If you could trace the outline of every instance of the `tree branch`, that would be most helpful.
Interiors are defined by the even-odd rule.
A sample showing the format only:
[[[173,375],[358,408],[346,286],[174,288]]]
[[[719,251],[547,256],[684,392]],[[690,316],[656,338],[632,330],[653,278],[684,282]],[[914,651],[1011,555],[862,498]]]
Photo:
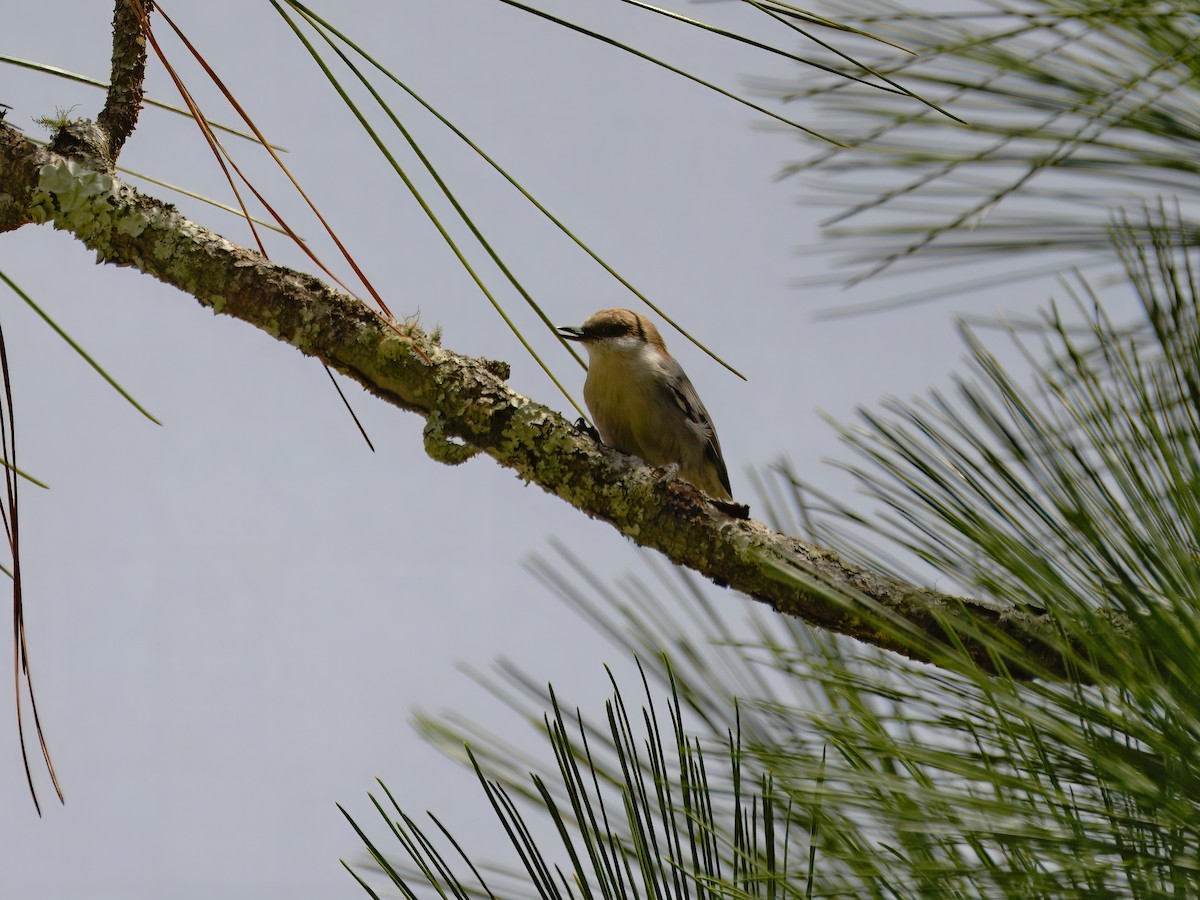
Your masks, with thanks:
[[[96,121],[107,136],[107,160],[113,167],[124,144],[135,128],[142,103],[146,60],[146,40],[142,24],[153,8],[153,0],[115,0],[113,23],[113,44],[110,82],[105,104]]]
[[[992,672],[995,640],[1012,642],[1018,658],[1031,670],[1063,676],[1062,640],[1048,620],[1029,613],[929,591],[850,566],[829,551],[771,531],[761,523],[724,516],[686,482],[663,482],[655,471],[588,438],[556,412],[506,387],[507,364],[463,356],[441,347],[417,328],[386,321],[371,309],[308,275],[279,266],[183,217],[174,207],[142,194],[112,176],[33,144],[0,122],[0,231],[28,222],[48,222],[75,235],[105,262],[137,268],[187,293],[217,313],[242,319],[348,376],[385,401],[426,418],[426,449],[437,460],[454,464],[479,451],[589,515],[607,521],[637,543],[787,614],[920,660],[962,667],[961,646],[976,664]]]

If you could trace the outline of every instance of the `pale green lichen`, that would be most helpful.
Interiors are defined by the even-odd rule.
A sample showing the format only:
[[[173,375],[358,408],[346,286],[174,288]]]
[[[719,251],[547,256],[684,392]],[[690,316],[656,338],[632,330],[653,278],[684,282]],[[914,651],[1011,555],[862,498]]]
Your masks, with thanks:
[[[163,230],[158,239],[154,242],[153,253],[154,257],[160,262],[169,260],[175,258],[178,242],[173,231]]]
[[[132,237],[136,237],[140,236],[150,223],[150,218],[140,211],[135,210],[124,216],[118,221],[117,228],[118,232]]]
[[[509,457],[531,451],[544,458],[553,459],[563,450],[567,449],[569,441],[554,440],[561,435],[554,427],[554,415],[525,397],[514,395],[510,402],[516,413],[513,417],[512,423],[499,448],[500,453]]]
[[[429,414],[423,433],[425,451],[431,459],[452,466],[461,464],[480,453],[481,449],[466,443],[457,438],[446,433],[445,428],[445,418],[436,410]]]
[[[407,346],[400,338],[388,336],[379,341],[376,352],[381,360],[390,361],[406,357],[410,351]],[[363,322],[357,326],[360,339],[373,339],[376,331],[370,324]]]
[[[125,207],[117,202],[113,176],[92,170],[71,159],[56,159],[40,168],[37,189],[32,198],[29,216],[37,223],[53,221],[55,227],[73,232],[91,245],[102,250],[112,232],[134,237],[139,236],[150,224],[150,218],[142,211]]]

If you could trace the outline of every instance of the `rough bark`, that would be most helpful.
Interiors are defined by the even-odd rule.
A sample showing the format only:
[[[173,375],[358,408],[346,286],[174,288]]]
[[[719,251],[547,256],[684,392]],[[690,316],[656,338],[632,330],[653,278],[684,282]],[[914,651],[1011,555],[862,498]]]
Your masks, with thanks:
[[[151,0],[117,0],[114,10],[113,25],[113,45],[110,80],[105,104],[97,118],[97,123],[107,136],[107,152],[109,163],[114,164],[125,142],[135,129],[142,102],[146,60],[146,41],[143,26],[146,17],[153,7]]]

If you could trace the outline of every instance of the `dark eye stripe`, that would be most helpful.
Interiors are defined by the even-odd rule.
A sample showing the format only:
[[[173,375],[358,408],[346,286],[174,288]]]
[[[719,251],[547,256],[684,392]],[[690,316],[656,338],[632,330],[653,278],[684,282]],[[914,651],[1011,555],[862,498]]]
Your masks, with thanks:
[[[599,339],[622,336],[629,333],[629,329],[627,325],[617,322],[612,322],[588,327],[583,330],[584,336],[588,338]]]

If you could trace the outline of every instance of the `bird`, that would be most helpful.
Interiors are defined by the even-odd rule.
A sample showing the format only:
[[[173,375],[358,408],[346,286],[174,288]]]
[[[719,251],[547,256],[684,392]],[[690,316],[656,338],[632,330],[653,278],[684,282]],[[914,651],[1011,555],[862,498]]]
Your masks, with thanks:
[[[730,483],[715,427],[701,399],[679,363],[670,355],[657,328],[648,318],[631,310],[615,308],[597,311],[580,326],[562,326],[557,329],[564,339],[581,342],[588,353],[589,363],[583,397],[604,444],[626,454],[635,455],[651,465],[664,467],[718,501],[733,501]]]

